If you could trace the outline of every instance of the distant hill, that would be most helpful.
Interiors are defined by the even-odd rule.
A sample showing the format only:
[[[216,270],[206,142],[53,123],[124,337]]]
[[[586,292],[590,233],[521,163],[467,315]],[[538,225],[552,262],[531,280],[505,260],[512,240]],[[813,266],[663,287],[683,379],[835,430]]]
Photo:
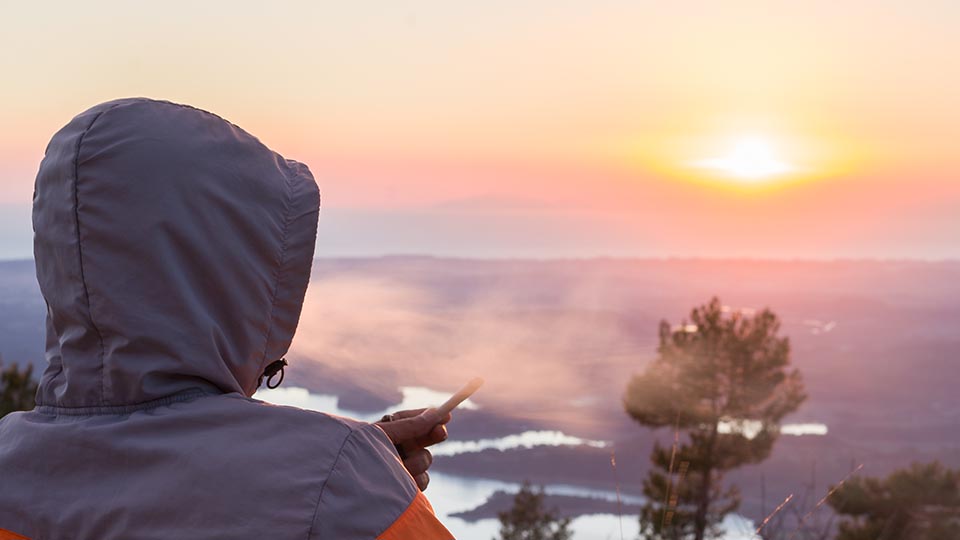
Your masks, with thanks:
[[[0,355],[5,363],[32,363],[35,367],[35,373],[40,373],[46,364],[44,357],[45,317],[46,309],[37,284],[34,264],[32,260],[17,260],[15,261],[0,261]]]

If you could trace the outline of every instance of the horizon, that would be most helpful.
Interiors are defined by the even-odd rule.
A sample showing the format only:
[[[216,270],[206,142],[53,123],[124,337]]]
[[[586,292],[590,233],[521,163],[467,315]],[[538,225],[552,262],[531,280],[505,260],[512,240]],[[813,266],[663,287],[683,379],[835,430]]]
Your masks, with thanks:
[[[406,253],[386,253],[374,255],[339,255],[315,256],[312,261],[349,260],[381,260],[388,259],[461,261],[466,262],[522,262],[526,263],[577,262],[697,262],[720,263],[726,262],[747,263],[796,263],[801,264],[860,263],[891,264],[895,263],[920,264],[949,264],[960,263],[960,257],[942,258],[922,258],[870,257],[856,258],[852,257],[822,258],[758,257],[660,256],[601,255],[583,256],[528,257],[503,255],[499,256],[470,256]],[[0,263],[23,262],[33,262],[33,257],[18,257],[6,258],[0,257]]]

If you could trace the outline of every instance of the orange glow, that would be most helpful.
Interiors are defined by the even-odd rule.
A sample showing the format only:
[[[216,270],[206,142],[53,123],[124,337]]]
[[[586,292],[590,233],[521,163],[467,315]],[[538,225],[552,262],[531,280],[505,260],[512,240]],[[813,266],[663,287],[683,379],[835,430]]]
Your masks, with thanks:
[[[72,3],[50,14],[36,3],[15,3],[0,23],[0,47],[21,53],[0,57],[6,83],[0,91],[0,226],[17,229],[6,245],[0,236],[0,257],[30,257],[29,209],[33,178],[48,138],[74,115],[99,101],[137,94],[189,103],[228,118],[286,156],[309,164],[325,197],[320,252],[345,254],[413,252],[434,254],[536,256],[644,255],[781,256],[784,244],[804,256],[960,256],[954,220],[959,202],[960,71],[952,70],[960,39],[948,21],[956,20],[952,4],[922,10],[903,0],[868,9],[863,3],[813,2],[758,10],[754,4],[610,3],[511,7],[435,2],[370,7],[363,2],[326,5],[294,0],[284,9],[266,12],[253,3],[213,0],[194,10],[186,23],[178,9],[150,13],[116,0],[105,0],[100,9]],[[703,236],[704,222],[715,232],[742,239],[732,246]],[[222,24],[223,12],[232,13],[229,27]],[[640,21],[658,21],[637,32]]]

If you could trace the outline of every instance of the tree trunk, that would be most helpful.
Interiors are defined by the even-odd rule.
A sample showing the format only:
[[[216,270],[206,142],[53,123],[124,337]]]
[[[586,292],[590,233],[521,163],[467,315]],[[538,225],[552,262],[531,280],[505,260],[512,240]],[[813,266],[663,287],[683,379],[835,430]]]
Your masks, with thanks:
[[[697,504],[697,509],[694,520],[695,532],[695,540],[704,540],[707,527],[707,520],[711,499],[713,460],[713,454],[718,432],[718,421],[715,421],[712,426],[710,436],[705,455],[705,461],[703,471],[703,478]]]

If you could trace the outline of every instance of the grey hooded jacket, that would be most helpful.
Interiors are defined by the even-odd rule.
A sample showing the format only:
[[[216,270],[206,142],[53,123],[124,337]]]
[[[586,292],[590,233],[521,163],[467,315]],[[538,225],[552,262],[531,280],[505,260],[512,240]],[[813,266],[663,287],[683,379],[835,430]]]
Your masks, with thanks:
[[[173,103],[137,98],[102,103],[73,118],[49,143],[36,180],[33,215],[37,276],[47,307],[46,361],[34,411],[10,414],[0,422],[0,536],[18,534],[31,539],[206,539],[210,538],[369,539],[382,535],[422,496],[383,431],[373,425],[250,399],[266,366],[286,354],[296,329],[311,269],[319,209],[318,188],[307,166],[281,157],[245,131],[208,112]]]

